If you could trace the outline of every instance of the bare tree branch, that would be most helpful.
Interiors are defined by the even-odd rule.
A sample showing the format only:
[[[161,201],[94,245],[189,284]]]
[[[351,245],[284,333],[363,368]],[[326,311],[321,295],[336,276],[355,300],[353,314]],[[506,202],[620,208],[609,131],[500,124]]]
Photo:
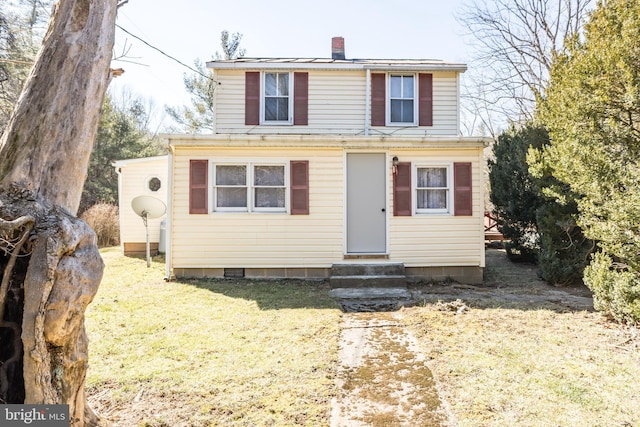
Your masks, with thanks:
[[[487,106],[476,114],[492,114],[493,118],[485,117],[475,123],[489,123],[505,125],[510,122],[518,122],[532,118],[537,100],[544,95],[554,54],[564,52],[566,39],[580,31],[584,18],[594,0],[494,0],[468,0],[457,19],[466,29],[477,54],[472,60],[477,69],[469,71],[471,83],[463,99],[473,107],[480,103]],[[485,97],[482,101],[477,97]]]

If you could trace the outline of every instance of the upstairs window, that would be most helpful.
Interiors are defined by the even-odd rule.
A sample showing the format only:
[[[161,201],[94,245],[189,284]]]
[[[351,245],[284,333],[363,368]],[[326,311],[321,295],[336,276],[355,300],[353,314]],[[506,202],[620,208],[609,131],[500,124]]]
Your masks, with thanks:
[[[449,167],[445,166],[435,166],[431,167],[417,167],[416,192],[416,207],[418,213],[448,213],[450,210],[450,176]]]
[[[309,72],[272,72],[246,71],[245,76],[245,125],[249,126],[270,125],[289,125],[308,126],[308,98]]]
[[[433,126],[433,75],[429,73],[408,74],[378,73],[373,72],[371,76],[371,126]]]
[[[390,124],[396,124],[415,125],[415,104],[416,92],[415,77],[412,75],[390,75],[389,80],[389,114]]]
[[[290,95],[291,91],[290,84],[290,73],[286,72],[265,72],[264,77],[263,119],[265,123],[289,123],[290,119],[291,99]]]

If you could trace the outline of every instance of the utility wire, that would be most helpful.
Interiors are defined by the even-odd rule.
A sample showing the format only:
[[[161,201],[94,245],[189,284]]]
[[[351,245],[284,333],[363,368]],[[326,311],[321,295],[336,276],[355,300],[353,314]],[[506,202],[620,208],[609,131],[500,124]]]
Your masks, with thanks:
[[[149,47],[157,51],[163,55],[176,62],[186,68],[196,73],[201,76],[211,80],[213,80],[212,77],[204,74],[198,70],[184,63],[172,56],[168,54],[156,47],[150,44],[141,38],[133,34],[117,24],[115,26],[129,35],[140,41]]]

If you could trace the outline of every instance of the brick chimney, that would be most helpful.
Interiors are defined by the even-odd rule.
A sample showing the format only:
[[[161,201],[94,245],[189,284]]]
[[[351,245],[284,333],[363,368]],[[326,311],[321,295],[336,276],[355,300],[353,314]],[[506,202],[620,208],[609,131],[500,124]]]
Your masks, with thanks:
[[[332,40],[332,59],[337,60],[345,60],[345,55],[344,38],[342,37],[333,37]]]

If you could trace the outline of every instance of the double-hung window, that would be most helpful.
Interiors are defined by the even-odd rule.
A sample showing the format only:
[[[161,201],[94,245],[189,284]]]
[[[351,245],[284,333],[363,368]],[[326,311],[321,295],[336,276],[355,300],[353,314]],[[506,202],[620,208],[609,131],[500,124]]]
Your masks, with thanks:
[[[416,167],[416,205],[417,213],[449,213],[451,204],[451,194],[450,187],[451,185],[450,166],[434,166],[420,167]]]
[[[247,165],[215,165],[214,197],[215,203],[215,210],[224,211],[247,211],[247,205],[248,187],[247,182]]]
[[[263,113],[263,122],[269,124],[291,124],[291,114],[290,114],[292,106],[291,87],[291,80],[289,72],[266,72],[262,75],[264,76]]]
[[[281,212],[285,210],[286,191],[285,176],[285,169],[284,165],[255,165],[253,168],[253,206],[254,210],[270,211]]]
[[[388,105],[389,113],[387,117],[389,117],[389,124],[398,125],[416,125],[416,87],[414,75],[397,75],[391,74],[389,77],[389,98]]]
[[[214,210],[218,211],[245,212],[286,212],[286,181],[285,167],[282,163],[277,165],[263,164],[215,164],[215,170],[213,187],[214,197]]]

